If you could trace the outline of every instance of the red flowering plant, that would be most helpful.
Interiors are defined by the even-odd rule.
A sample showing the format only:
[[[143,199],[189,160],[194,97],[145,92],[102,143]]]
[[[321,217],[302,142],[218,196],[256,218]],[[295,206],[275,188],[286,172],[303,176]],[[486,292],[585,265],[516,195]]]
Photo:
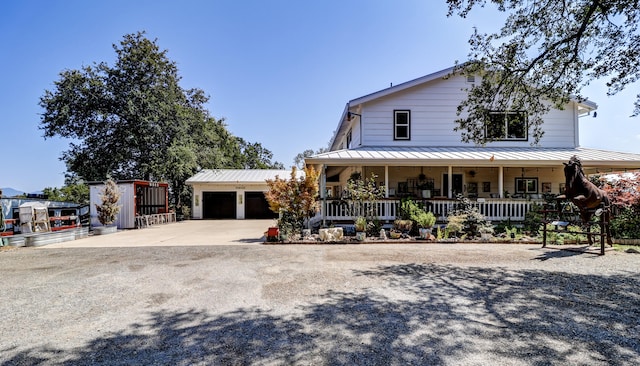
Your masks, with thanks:
[[[269,189],[265,194],[269,206],[272,211],[281,215],[278,221],[278,226],[281,232],[288,234],[300,232],[304,225],[305,219],[308,223],[311,217],[316,214],[318,207],[318,203],[317,199],[319,190],[318,183],[319,172],[316,172],[314,167],[304,168],[304,176],[298,177],[297,169],[293,166],[291,174],[289,179],[277,177],[272,180],[266,180]]]
[[[632,173],[611,174],[597,177],[597,183],[608,195],[611,201],[612,207],[612,214],[611,227],[612,235],[617,238],[640,238],[640,172],[630,172]]]

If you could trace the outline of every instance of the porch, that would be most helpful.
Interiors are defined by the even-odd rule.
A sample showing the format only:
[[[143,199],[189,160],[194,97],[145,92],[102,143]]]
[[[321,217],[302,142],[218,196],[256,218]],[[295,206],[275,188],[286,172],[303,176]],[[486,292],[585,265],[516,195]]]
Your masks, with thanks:
[[[520,199],[480,198],[470,201],[487,219],[495,223],[508,220],[513,222],[524,221],[526,213],[531,210],[533,204],[541,204],[545,201],[541,199]],[[335,200],[329,199],[322,202],[320,215],[325,221],[340,222],[346,222],[353,221],[354,216],[360,215],[365,209],[365,207],[356,207],[351,201],[345,200]],[[376,206],[372,208],[380,220],[391,222],[397,218],[399,208],[401,199],[382,199],[374,203],[365,203],[367,210],[372,204]],[[433,212],[436,217],[438,222],[445,222],[448,214],[455,206],[457,201],[453,199],[429,199],[427,200],[420,200],[429,211]]]

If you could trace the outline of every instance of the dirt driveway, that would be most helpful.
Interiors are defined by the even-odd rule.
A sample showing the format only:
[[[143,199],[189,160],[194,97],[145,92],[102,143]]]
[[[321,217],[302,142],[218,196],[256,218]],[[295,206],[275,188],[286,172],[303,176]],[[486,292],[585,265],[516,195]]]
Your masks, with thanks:
[[[261,245],[254,241],[261,235],[262,223],[246,234],[229,240],[215,222],[201,221],[202,228],[183,222],[174,227],[190,229],[194,239],[163,233],[157,246],[143,238],[151,230],[132,240],[128,231],[99,238],[106,242],[74,248],[18,248],[0,252],[0,365],[346,365],[640,365],[640,255],[609,251],[605,256],[541,248],[537,245],[451,244],[353,245]],[[123,246],[127,241],[138,246]]]

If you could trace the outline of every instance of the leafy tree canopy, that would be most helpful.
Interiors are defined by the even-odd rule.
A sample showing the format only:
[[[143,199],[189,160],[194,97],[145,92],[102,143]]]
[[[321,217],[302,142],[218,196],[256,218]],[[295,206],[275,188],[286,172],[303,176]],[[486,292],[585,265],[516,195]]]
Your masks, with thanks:
[[[305,158],[315,155],[330,151],[329,150],[328,146],[323,148],[319,148],[319,149],[315,151],[311,149],[306,150],[301,153],[299,153],[295,156],[294,161],[295,166],[301,169],[304,167]]]
[[[609,95],[613,95],[637,81],[640,76],[640,33],[637,28],[640,21],[640,10],[637,0],[573,0],[569,1],[487,0],[447,0],[449,16],[456,14],[466,18],[474,7],[483,7],[490,3],[509,15],[500,31],[490,34],[481,33],[477,28],[469,42],[471,47],[470,62],[461,65],[457,71],[482,76],[482,82],[469,90],[468,98],[459,105],[456,130],[462,131],[462,141],[484,144],[488,141],[484,133],[484,124],[489,110],[520,110],[529,112],[529,128],[534,144],[538,144],[543,134],[541,116],[552,107],[562,108],[572,98],[583,99],[580,95],[581,89],[594,79],[605,79]],[[640,93],[635,103],[633,116],[640,115]]]
[[[257,143],[252,144],[230,134],[223,121],[213,118],[205,107],[209,99],[201,89],[184,89],[179,86],[180,77],[175,63],[168,58],[166,50],[161,50],[155,40],[146,39],[143,31],[125,36],[119,45],[113,45],[117,57],[113,66],[101,62],[75,70],[63,70],[52,91],[46,90],[40,100],[40,105],[43,109],[40,126],[45,138],[57,136],[72,139],[69,150],[63,153],[61,159],[67,165],[68,175],[87,181],[103,181],[110,177],[114,179],[131,179],[164,180],[170,183],[173,203],[178,206],[191,196],[184,182],[201,168],[265,168],[278,167],[278,163],[271,163],[272,153]]]
[[[50,201],[72,202],[82,204],[89,204],[89,187],[86,183],[79,181],[73,181],[67,180],[62,188],[48,187],[43,189],[43,193]]]

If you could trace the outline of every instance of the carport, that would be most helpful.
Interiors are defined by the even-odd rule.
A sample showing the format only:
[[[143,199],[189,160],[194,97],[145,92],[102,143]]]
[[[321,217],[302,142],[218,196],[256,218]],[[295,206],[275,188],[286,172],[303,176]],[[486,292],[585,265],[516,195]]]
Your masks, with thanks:
[[[278,217],[269,208],[264,194],[268,189],[266,180],[273,179],[277,176],[289,179],[291,172],[287,170],[250,170],[222,169],[216,170],[204,169],[185,182],[193,187],[192,218],[197,219],[268,219]],[[304,173],[300,170],[299,175]]]

